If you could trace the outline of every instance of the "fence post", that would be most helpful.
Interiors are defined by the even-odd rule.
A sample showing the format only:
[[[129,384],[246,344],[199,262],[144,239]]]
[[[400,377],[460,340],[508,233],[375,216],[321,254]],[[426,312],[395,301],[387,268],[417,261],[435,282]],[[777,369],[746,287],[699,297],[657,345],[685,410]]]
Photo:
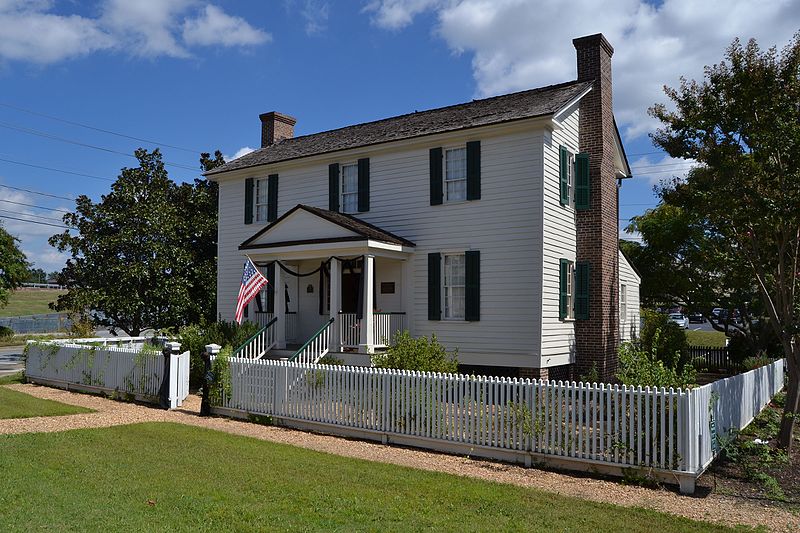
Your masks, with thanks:
[[[162,396],[165,390],[167,395],[166,399],[162,398],[162,408],[166,402],[167,409],[173,409],[177,407],[177,397],[178,393],[177,378],[181,375],[177,366],[181,343],[179,342],[165,342],[163,352],[165,359],[165,369],[164,382],[167,386],[162,385]]]
[[[210,403],[210,388],[214,380],[211,370],[211,356],[216,356],[221,349],[221,346],[216,344],[210,344],[205,346],[205,351],[201,356],[204,364],[202,396],[200,416],[208,416],[211,414]]]

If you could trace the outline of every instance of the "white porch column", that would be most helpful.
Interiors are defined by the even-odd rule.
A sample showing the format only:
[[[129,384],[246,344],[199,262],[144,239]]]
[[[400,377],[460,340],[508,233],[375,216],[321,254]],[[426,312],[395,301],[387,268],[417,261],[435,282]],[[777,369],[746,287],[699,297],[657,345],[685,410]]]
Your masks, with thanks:
[[[330,318],[334,320],[330,335],[330,345],[332,351],[340,351],[340,331],[341,327],[339,313],[341,309],[341,265],[340,260],[334,257],[330,263]]]
[[[374,277],[374,255],[365,255],[364,258],[362,272],[362,282],[364,283],[363,298],[363,318],[360,328],[360,339],[361,349],[363,353],[374,353],[374,321],[373,317],[374,313],[374,285],[373,281]]]
[[[274,271],[274,280],[268,280],[273,283],[274,293],[274,314],[277,319],[276,326],[276,349],[286,349],[286,326],[285,307],[286,303],[285,298],[285,289],[282,269],[276,260]]]

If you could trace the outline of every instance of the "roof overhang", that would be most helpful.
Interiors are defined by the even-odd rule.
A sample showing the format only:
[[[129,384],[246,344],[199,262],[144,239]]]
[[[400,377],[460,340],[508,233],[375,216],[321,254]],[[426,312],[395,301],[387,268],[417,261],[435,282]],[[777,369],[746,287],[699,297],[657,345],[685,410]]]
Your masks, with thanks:
[[[414,243],[350,216],[302,205],[298,205],[272,223],[257,232],[238,247],[241,252],[257,254],[261,257],[268,256],[279,256],[283,258],[327,257],[333,255],[355,255],[370,254],[390,256],[406,256],[414,250]]]
[[[614,127],[614,140],[615,148],[614,161],[616,176],[619,179],[629,179],[633,177],[620,135],[615,118],[613,123]]]

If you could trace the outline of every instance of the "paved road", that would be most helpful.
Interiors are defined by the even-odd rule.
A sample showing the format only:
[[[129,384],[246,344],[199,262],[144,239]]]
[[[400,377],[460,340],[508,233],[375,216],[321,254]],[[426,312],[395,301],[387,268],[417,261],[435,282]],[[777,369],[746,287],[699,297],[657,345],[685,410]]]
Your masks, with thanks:
[[[0,347],[0,377],[18,372],[24,368],[22,358],[23,346],[18,346],[16,347]]]

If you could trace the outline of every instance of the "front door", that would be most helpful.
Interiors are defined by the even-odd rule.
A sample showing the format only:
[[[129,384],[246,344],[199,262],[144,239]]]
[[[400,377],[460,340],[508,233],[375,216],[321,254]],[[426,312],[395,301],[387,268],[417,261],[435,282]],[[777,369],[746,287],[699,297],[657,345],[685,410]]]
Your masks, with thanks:
[[[344,313],[356,313],[358,308],[359,286],[361,277],[359,273],[343,272],[342,274],[341,289],[341,311]]]

